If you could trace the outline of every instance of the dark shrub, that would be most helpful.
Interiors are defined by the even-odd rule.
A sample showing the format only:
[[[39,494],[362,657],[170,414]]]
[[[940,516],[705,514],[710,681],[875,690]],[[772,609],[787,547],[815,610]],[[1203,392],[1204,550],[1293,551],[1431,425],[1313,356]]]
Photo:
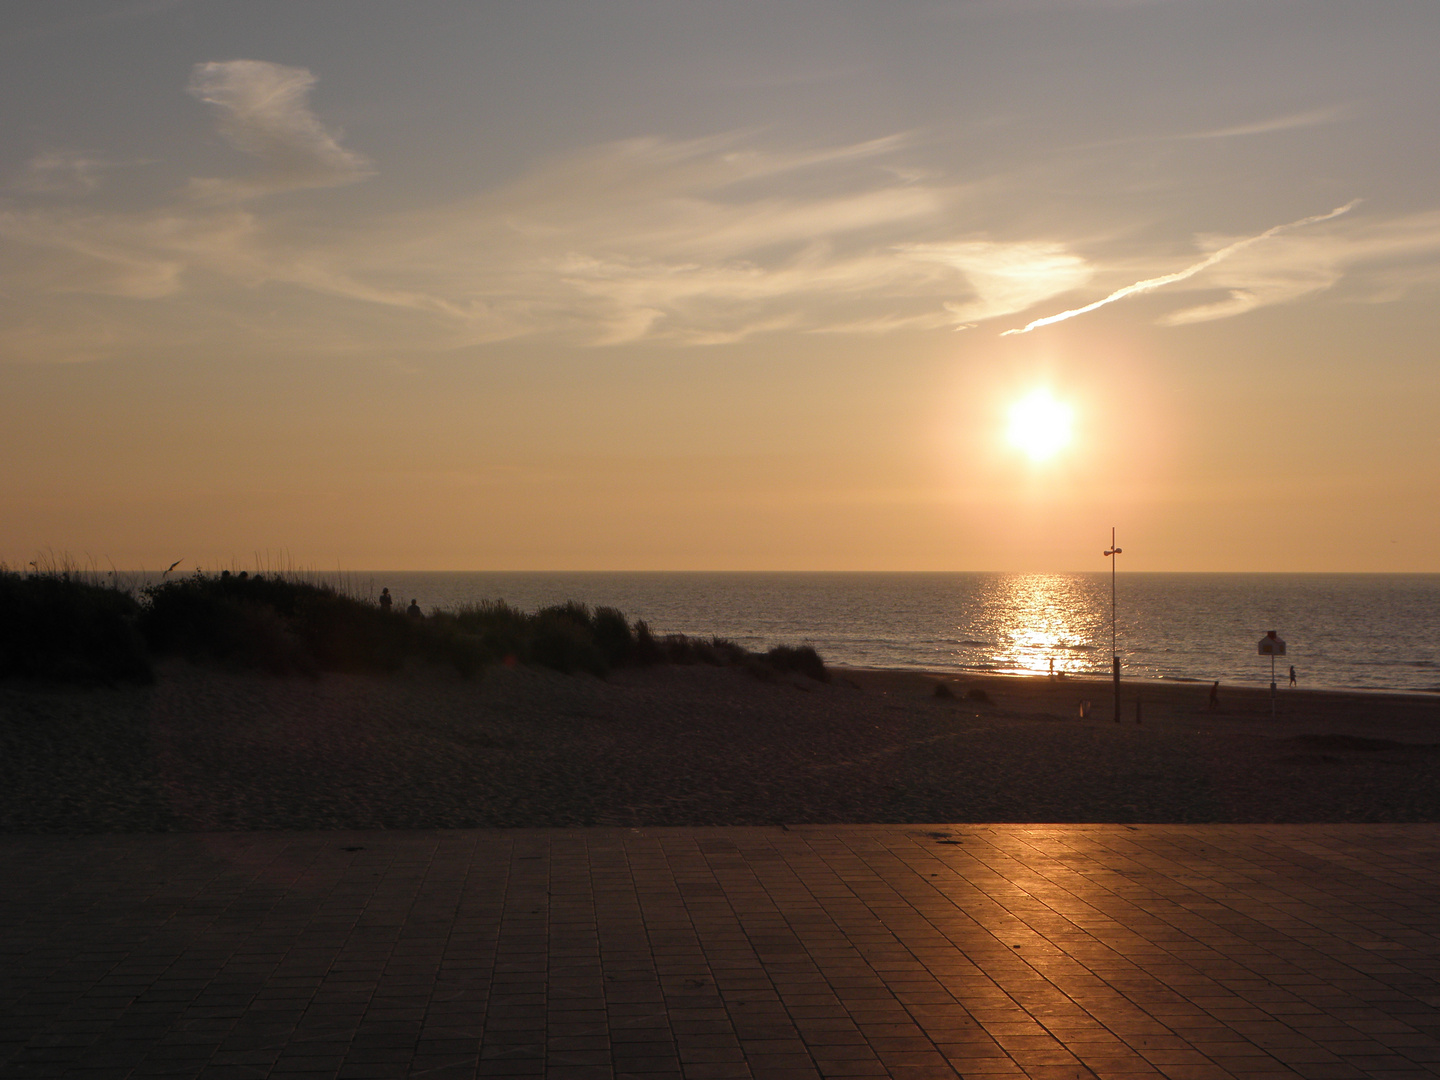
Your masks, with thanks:
[[[595,610],[592,622],[594,642],[610,666],[617,667],[628,663],[635,648],[635,640],[626,618],[622,612],[612,607],[600,607]]]
[[[821,658],[812,646],[774,646],[765,655],[766,661],[778,671],[795,671],[822,682],[829,682],[829,673]]]
[[[943,682],[937,682],[934,688],[934,695],[937,699],[952,700],[955,698],[955,694],[949,685]]]
[[[198,574],[144,589],[147,603],[140,616],[140,627],[155,652],[221,660],[280,674],[329,670],[386,672],[395,670],[408,658],[452,665],[465,674],[478,671],[487,653],[480,637],[463,632],[456,617],[418,620],[393,617],[373,605],[341,593],[329,586],[259,575]]]
[[[986,690],[980,687],[970,687],[965,694],[965,699],[971,701],[980,703],[989,704],[991,700]]]
[[[608,673],[609,667],[588,626],[578,622],[563,611],[555,609],[546,609],[535,616],[528,652],[521,658],[567,674],[578,670],[601,676]]]
[[[150,681],[154,677],[145,644],[136,627],[139,605],[129,593],[84,582],[67,573],[21,575],[0,569],[0,677],[19,677],[87,683],[121,680]]]
[[[683,665],[691,665],[700,661],[695,645],[685,634],[669,634],[660,640],[661,651],[665,661],[672,664]]]
[[[588,606],[580,602],[570,600],[562,604],[549,606],[540,610],[535,616],[536,620],[553,619],[564,619],[572,622],[577,626],[588,632],[592,630],[592,617]]]
[[[635,637],[634,662],[639,665],[644,666],[660,663],[664,661],[665,655],[651,633],[646,622],[638,619],[634,625]]]
[[[748,655],[743,648],[722,638],[713,637],[709,640],[694,638],[686,638],[684,648],[689,658],[687,662],[707,664],[717,666],[725,666],[741,662]]]
[[[393,617],[372,606],[330,591],[322,591],[307,597],[297,610],[297,630],[319,668],[327,670],[371,671],[381,672],[398,670],[407,655],[415,652],[423,635],[413,620]]]
[[[317,673],[318,666],[302,639],[292,628],[293,621],[285,618],[273,607],[251,600],[238,600],[226,598],[216,605],[216,629],[223,632],[223,648],[214,649],[211,655],[279,675]]]
[[[739,644],[724,638],[716,636],[711,639],[710,645],[716,657],[716,662],[723,664],[739,664],[744,662],[750,654]]]
[[[146,602],[139,620],[140,629],[155,653],[181,655],[193,660],[205,658],[224,660],[281,674],[315,669],[315,663],[295,625],[300,592],[317,588],[263,577],[209,576],[197,572],[189,577],[169,581],[143,589]]]
[[[409,655],[415,655],[433,663],[451,665],[464,677],[471,677],[479,673],[485,664],[510,654],[494,654],[487,646],[481,634],[463,631],[454,615],[444,612],[438,612],[422,622],[409,619],[402,620],[408,635]],[[386,621],[402,622],[386,617]]]
[[[279,575],[197,573],[144,588],[140,602],[126,592],[83,583],[66,572],[22,576],[0,569],[0,674],[81,680],[152,677],[147,651],[220,661],[282,674],[327,671],[393,671],[412,659],[451,666],[468,675],[498,660],[539,664],[563,672],[585,671],[602,677],[614,666],[655,663],[741,665],[767,678],[777,671],[796,671],[823,681],[829,677],[814,648],[777,646],[761,657],[724,638],[701,639],[675,633],[657,641],[643,620],[631,627],[620,610],[570,601],[527,614],[497,600],[417,619],[400,617],[331,587]]]
[[[143,590],[147,602],[139,619],[139,627],[151,648],[158,653],[177,653],[193,657],[223,647],[226,640],[233,636],[217,628],[217,610],[223,594],[212,594],[206,587],[206,580],[198,574],[193,577],[166,582]]]
[[[690,637],[683,634],[669,634],[659,641],[656,646],[660,661],[681,665],[688,665],[700,663],[721,666],[741,663],[750,656],[741,646],[722,638],[714,637],[708,640]]]
[[[460,607],[454,616],[458,628],[463,632],[477,636],[485,652],[494,659],[501,660],[512,657],[517,659],[523,655],[530,634],[531,616],[511,607],[503,599]]]

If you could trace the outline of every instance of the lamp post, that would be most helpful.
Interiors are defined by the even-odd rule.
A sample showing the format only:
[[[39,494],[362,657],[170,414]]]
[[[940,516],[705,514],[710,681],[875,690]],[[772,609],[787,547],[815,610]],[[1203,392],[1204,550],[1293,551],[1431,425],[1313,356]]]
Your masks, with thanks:
[[[1115,575],[1118,556],[1123,551],[1115,544],[1115,530],[1112,526],[1112,541],[1111,548],[1103,553],[1106,557],[1112,558],[1112,665],[1114,696],[1114,722],[1120,722],[1120,658],[1118,654],[1116,631],[1116,580]]]

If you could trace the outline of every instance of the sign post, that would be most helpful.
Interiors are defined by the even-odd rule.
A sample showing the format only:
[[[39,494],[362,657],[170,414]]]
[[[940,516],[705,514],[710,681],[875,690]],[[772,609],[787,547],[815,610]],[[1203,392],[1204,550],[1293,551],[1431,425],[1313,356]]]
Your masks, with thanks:
[[[1116,600],[1115,583],[1115,571],[1119,556],[1122,552],[1115,543],[1115,530],[1112,526],[1112,541],[1111,548],[1102,554],[1112,559],[1112,661],[1114,704],[1114,722],[1120,723],[1120,659],[1117,647],[1115,613]]]
[[[1272,708],[1272,719],[1276,718],[1276,700],[1275,657],[1286,655],[1286,642],[1278,637],[1277,632],[1272,630],[1267,632],[1266,636],[1258,642],[1258,653],[1262,656],[1269,656],[1271,661],[1270,697]]]

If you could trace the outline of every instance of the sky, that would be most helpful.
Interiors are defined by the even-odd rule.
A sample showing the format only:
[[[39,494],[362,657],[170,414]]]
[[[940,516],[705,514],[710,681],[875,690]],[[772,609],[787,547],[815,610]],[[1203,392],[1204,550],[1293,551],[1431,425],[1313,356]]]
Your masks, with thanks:
[[[0,28],[0,560],[15,569],[43,556],[124,569],[275,564],[338,570],[1099,570],[1115,527],[1125,571],[1440,571],[1440,64],[1440,7],[1431,0],[1146,0],[756,1],[9,0]],[[1010,439],[1014,406],[1041,395],[1041,446]]]

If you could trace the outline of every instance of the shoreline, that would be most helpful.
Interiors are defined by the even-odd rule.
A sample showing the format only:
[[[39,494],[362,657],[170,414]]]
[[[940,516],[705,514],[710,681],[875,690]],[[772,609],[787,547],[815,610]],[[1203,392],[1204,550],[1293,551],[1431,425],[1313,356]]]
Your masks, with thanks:
[[[1046,672],[993,671],[980,669],[879,666],[827,663],[829,670],[841,672],[887,673],[921,675],[940,680],[962,681],[1003,680],[1026,682],[1052,683],[1058,686],[1078,685],[1110,687],[1113,683],[1111,676],[1096,674],[1066,674],[1062,677],[1050,677]],[[1277,696],[1283,701],[1285,694],[1319,694],[1411,698],[1440,704],[1440,690],[1336,686],[1309,684],[1291,688],[1277,680]],[[1156,687],[1197,687],[1207,691],[1214,680],[1179,676],[1127,677],[1122,675],[1121,687],[1140,690]],[[1268,684],[1230,682],[1220,679],[1221,692],[1270,694]]]

